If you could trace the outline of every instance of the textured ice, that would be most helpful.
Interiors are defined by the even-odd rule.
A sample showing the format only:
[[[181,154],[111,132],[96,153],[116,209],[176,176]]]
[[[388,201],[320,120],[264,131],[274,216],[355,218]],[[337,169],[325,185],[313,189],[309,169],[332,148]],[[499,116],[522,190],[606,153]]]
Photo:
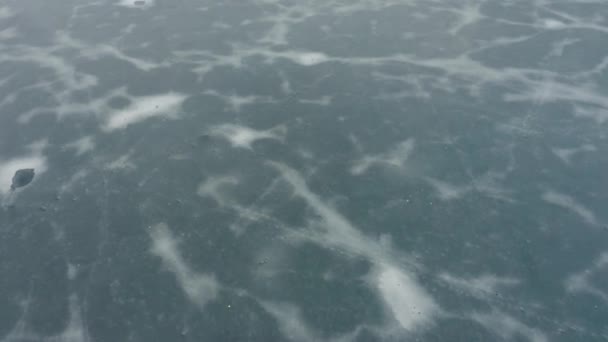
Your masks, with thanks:
[[[116,159],[111,161],[105,165],[105,169],[112,170],[128,170],[133,169],[137,166],[132,162],[130,154],[126,154],[121,156]]]
[[[606,286],[605,181],[608,104],[605,77],[608,71],[606,3],[597,0],[555,1],[406,1],[402,0],[302,1],[265,0],[212,2],[143,0],[77,1],[70,5],[32,0],[1,2],[0,19],[0,198],[16,205],[0,207],[0,303],[0,341],[286,340],[343,342],[472,339],[535,342],[577,340],[592,342],[608,340],[601,319],[608,302]],[[10,191],[16,170],[35,168],[33,184]],[[25,149],[23,144],[38,139],[44,140]]]
[[[18,170],[23,169],[34,169],[38,177],[47,170],[47,163],[46,158],[40,155],[30,155],[28,156],[19,157],[7,160],[0,160],[0,195],[8,193],[11,189],[13,178]]]
[[[1,30],[0,31],[0,40],[7,40],[15,38],[18,36],[18,32],[16,28],[12,27],[11,27]]]
[[[561,29],[567,26],[562,22],[557,20],[551,19],[545,19],[543,23],[544,27],[548,29]]]
[[[95,142],[93,137],[91,136],[86,136],[69,143],[65,145],[66,148],[74,150],[76,155],[79,156],[92,151],[95,149]]]
[[[0,6],[0,20],[6,19],[12,17],[15,13],[10,7],[6,6]]]
[[[369,168],[376,165],[383,166],[402,168],[406,166],[405,163],[413,152],[415,144],[413,137],[398,144],[394,148],[387,152],[374,155],[375,154],[369,154],[362,157],[361,159],[357,160],[351,168],[351,173],[358,175],[365,173]]]
[[[452,200],[461,198],[472,189],[468,186],[460,186],[451,184],[431,177],[427,177],[426,180],[436,191],[438,197],[442,200]]]
[[[303,53],[295,54],[292,58],[295,62],[306,66],[310,66],[322,63],[328,61],[329,59],[326,55],[322,53],[312,52],[306,52],[308,53]]]
[[[472,314],[472,319],[480,324],[500,338],[504,340],[513,340],[517,338],[525,338],[525,340],[532,342],[545,342],[549,341],[545,333],[537,329],[530,327],[514,318],[504,313],[495,311],[488,313],[476,313]]]
[[[214,135],[223,137],[229,141],[233,147],[239,148],[252,149],[254,143],[259,140],[270,139],[272,140],[283,141],[286,131],[286,127],[281,125],[265,130],[258,130],[245,126],[233,124],[225,124],[216,126],[211,129],[210,133]]]
[[[412,331],[421,326],[432,322],[433,315],[437,312],[438,308],[435,302],[419,284],[407,274],[394,267],[386,265],[381,265],[378,274],[377,285],[386,305],[390,308],[395,318],[404,330]]]
[[[580,217],[583,221],[592,226],[598,225],[598,221],[595,215],[592,211],[576,201],[575,199],[570,196],[554,191],[546,191],[542,196],[543,200],[549,203],[563,208],[572,212]]]
[[[219,293],[220,285],[212,274],[205,274],[199,273],[190,268],[190,267],[183,258],[179,249],[178,241],[173,235],[166,224],[160,223],[149,228],[150,237],[152,241],[151,253],[161,259],[166,270],[172,273],[187,297],[195,304],[202,308],[209,302],[215,299]]]
[[[264,309],[276,319],[279,324],[279,327],[285,337],[286,337],[291,341],[301,341],[303,342],[319,340],[320,337],[316,335],[314,331],[307,325],[301,315],[300,309],[292,304],[279,302],[263,301],[260,303]]]
[[[118,4],[121,6],[132,8],[144,8],[153,6],[155,2],[155,0],[121,0]]]
[[[222,192],[222,188],[225,187],[236,186],[239,182],[239,178],[232,176],[213,176],[215,177],[210,177],[205,180],[198,186],[197,193],[200,196],[205,197],[209,197],[215,200],[219,205],[224,205],[227,201],[226,195]]]
[[[601,285],[594,282],[593,278],[603,274],[608,270],[608,252],[604,252],[595,260],[594,260],[590,266],[569,276],[564,283],[566,290],[571,293],[581,293],[590,294],[604,301],[605,304],[608,305],[608,290]]]
[[[127,108],[116,111],[110,114],[102,128],[106,132],[111,132],[117,130],[124,129],[130,125],[136,124],[151,118],[158,117],[173,119],[176,115],[182,102],[185,98],[185,95],[174,93],[167,94],[134,98],[132,103]]]
[[[268,103],[273,102],[272,98],[266,96],[250,95],[246,95],[228,94],[222,93],[215,91],[207,91],[203,94],[219,97],[225,102],[226,102],[229,109],[235,112],[241,112],[242,108],[248,105],[259,103]]]
[[[520,280],[510,277],[501,277],[491,274],[483,274],[476,277],[468,278],[464,278],[445,273],[438,275],[443,281],[464,291],[471,293],[471,295],[485,299],[491,298],[505,288],[511,287],[521,284]]]
[[[382,300],[403,329],[407,331],[413,331],[428,325],[441,310],[433,298],[418,282],[414,274],[395,266],[395,253],[383,243],[369,239],[365,236],[345,217],[330,205],[326,203],[308,187],[307,183],[297,171],[283,164],[277,163],[271,163],[281,174],[284,179],[292,186],[295,194],[306,202],[320,219],[319,226],[313,225],[311,228],[316,230],[317,237],[313,240],[327,248],[338,248],[358,256],[364,257],[375,265],[373,284]]]

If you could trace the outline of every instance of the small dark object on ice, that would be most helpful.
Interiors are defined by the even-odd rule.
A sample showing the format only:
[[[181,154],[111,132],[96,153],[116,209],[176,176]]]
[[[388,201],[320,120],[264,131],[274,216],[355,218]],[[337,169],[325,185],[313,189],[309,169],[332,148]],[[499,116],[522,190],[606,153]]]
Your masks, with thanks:
[[[147,3],[143,0],[136,0],[134,3],[134,4],[139,6],[144,5]],[[157,107],[158,109],[158,106]]]
[[[16,171],[12,179],[11,190],[14,190],[13,191],[17,188],[23,187],[29,184],[33,179],[35,175],[35,173],[34,169],[21,169]]]

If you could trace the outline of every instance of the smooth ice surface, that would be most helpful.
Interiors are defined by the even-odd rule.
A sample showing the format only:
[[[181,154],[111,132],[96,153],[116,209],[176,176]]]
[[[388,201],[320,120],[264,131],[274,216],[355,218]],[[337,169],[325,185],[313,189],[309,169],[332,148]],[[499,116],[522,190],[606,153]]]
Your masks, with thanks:
[[[248,1],[98,0],[65,1],[15,0],[0,2],[0,342],[320,341],[335,342],[384,341],[465,341],[598,342],[608,340],[608,70],[608,3],[596,0],[549,1],[435,0],[252,0]],[[11,181],[18,169],[36,169],[32,182],[11,192]]]

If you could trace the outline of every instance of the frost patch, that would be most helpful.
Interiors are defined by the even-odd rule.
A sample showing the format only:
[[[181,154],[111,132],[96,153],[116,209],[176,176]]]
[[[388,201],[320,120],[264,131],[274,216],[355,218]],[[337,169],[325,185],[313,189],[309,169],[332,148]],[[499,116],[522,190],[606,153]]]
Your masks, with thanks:
[[[132,98],[133,102],[127,108],[116,111],[110,115],[108,119],[102,128],[106,132],[111,132],[117,130],[124,129],[128,126],[141,122],[154,117],[160,117],[172,119],[176,117],[176,112],[186,96],[174,93],[169,94]]]
[[[378,274],[377,282],[377,286],[384,301],[402,328],[408,331],[412,331],[416,328],[431,322],[432,315],[436,312],[438,308],[435,303],[429,295],[415,280],[405,273],[396,268],[384,264]]]
[[[222,125],[216,126],[209,132],[213,135],[222,137],[229,141],[233,147],[238,148],[252,149],[252,144],[259,140],[269,139],[283,142],[286,132],[286,127],[282,125],[266,130],[257,130],[244,126],[232,124],[224,124]]]
[[[166,224],[162,223],[150,227],[150,236],[152,240],[152,246],[150,252],[154,255],[160,258],[165,268],[174,275],[178,283],[188,298],[195,304],[202,308],[209,302],[215,299],[219,295],[220,286],[213,275],[199,273],[191,269],[182,256],[179,250],[177,239],[174,237]]]

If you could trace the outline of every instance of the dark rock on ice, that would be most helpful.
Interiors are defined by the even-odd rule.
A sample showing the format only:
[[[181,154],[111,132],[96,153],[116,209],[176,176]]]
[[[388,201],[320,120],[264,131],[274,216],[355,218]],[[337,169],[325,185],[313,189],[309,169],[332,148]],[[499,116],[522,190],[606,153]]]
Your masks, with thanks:
[[[17,188],[23,187],[29,184],[33,179],[35,175],[35,173],[34,169],[21,169],[16,171],[12,179],[11,190],[15,190]]]

